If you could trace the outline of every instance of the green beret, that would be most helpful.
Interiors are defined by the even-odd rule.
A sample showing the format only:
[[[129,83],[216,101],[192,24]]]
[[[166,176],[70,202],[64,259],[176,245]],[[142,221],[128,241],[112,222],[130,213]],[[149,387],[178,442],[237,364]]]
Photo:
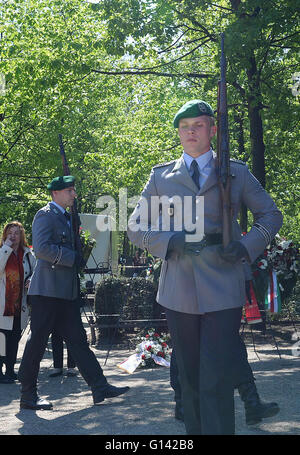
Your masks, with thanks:
[[[75,178],[74,176],[68,175],[69,176],[65,176],[55,177],[47,186],[47,188],[51,191],[57,191],[65,189],[65,188],[74,186]]]
[[[197,100],[192,100],[184,104],[179,110],[176,114],[173,121],[174,128],[178,128],[179,124],[179,120],[185,118],[192,118],[204,115],[214,117],[214,113],[211,106],[207,103],[201,100],[195,99]]]

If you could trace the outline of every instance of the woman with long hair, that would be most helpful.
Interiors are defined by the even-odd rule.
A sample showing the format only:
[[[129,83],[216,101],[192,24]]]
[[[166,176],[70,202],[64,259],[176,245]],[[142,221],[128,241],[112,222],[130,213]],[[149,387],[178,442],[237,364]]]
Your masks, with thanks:
[[[24,227],[19,221],[13,221],[6,224],[3,230],[0,243],[0,345],[1,349],[0,364],[0,383],[13,383],[17,377],[14,368],[16,362],[18,347],[22,331],[26,327],[29,313],[27,302],[27,292],[32,274],[35,266],[35,258],[27,242]],[[4,363],[6,367],[5,375],[2,370]]]

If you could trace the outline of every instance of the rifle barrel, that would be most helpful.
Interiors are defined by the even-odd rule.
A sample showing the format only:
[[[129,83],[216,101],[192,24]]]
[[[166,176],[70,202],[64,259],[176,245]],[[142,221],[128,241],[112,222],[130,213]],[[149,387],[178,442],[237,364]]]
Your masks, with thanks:
[[[226,74],[226,61],[224,49],[224,32],[221,35],[221,53],[220,66],[221,78],[219,86],[219,105],[220,139],[219,143],[221,160],[219,169],[222,182],[225,187],[229,172],[229,142],[228,125],[227,102]]]
[[[218,89],[218,136],[217,140],[218,148],[217,150],[218,154],[218,176],[222,210],[222,224],[223,246],[226,247],[231,240],[231,186],[230,165],[229,142],[228,120],[227,99],[226,76],[226,61],[224,49],[224,32],[221,35],[221,47],[220,70],[221,76]]]
[[[80,224],[77,206],[77,201],[75,198],[73,206],[70,208],[71,222],[71,230],[72,244],[74,249],[81,252],[82,248],[79,235],[79,230]],[[59,140],[60,152],[62,159],[63,171],[64,175],[71,175],[66,156],[65,152],[62,138],[62,134],[59,134]]]

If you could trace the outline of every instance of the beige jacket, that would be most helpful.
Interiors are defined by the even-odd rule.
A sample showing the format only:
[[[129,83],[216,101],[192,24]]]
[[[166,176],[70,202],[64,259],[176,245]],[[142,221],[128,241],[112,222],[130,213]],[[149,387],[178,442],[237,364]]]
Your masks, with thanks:
[[[13,250],[12,248],[4,244],[0,249],[0,328],[7,330],[12,330],[13,324],[13,316],[3,316],[5,305],[6,279],[5,267],[8,259]],[[35,258],[30,248],[24,247],[23,265],[24,271],[24,284],[32,275],[36,262]],[[27,290],[23,286],[21,309],[21,329],[25,328],[27,324],[29,313],[27,302]]]

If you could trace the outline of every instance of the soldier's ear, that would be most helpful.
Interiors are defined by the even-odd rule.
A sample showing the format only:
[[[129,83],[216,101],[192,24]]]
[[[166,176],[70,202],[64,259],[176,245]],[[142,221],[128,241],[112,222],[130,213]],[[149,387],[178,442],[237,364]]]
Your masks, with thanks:
[[[214,137],[217,132],[217,127],[218,126],[215,125],[211,126],[210,135],[211,138]]]

